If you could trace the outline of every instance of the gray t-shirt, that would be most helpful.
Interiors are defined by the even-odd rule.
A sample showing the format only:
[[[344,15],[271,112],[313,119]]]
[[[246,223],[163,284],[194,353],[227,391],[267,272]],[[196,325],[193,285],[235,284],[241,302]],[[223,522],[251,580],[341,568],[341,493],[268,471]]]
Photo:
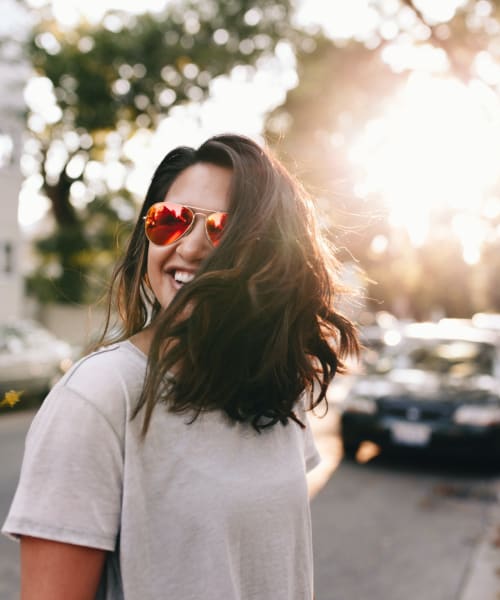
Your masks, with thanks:
[[[105,348],[79,361],[51,391],[37,414],[28,433],[20,481],[2,532],[15,536],[21,534],[109,550],[96,599],[115,600],[311,600],[313,593],[310,513],[305,473],[320,461],[308,426],[305,431],[293,422],[256,433],[249,425],[230,422],[221,412],[209,412],[188,425],[188,416],[169,413],[162,404],[155,408],[146,440],[140,441],[141,415],[129,420],[142,388],[147,357],[129,341]]]

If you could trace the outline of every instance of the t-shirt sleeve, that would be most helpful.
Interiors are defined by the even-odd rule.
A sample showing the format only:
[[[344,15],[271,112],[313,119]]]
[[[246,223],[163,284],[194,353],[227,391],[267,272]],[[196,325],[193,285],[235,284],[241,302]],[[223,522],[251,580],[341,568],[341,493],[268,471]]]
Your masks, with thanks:
[[[306,415],[304,415],[306,427],[304,433],[305,438],[304,445],[305,460],[306,468],[306,472],[309,472],[321,462],[321,456],[319,453],[315,443],[310,422]]]
[[[306,472],[309,472],[321,462],[321,456],[318,452],[314,438],[311,425],[305,406],[305,396],[302,396],[296,406],[297,414],[298,418],[307,426],[303,429],[304,443],[304,455],[306,470]]]
[[[107,418],[97,407],[71,388],[61,385],[55,387],[46,399],[31,426],[26,439],[25,452],[18,487],[2,531],[9,536],[25,535],[108,550],[114,550],[119,529],[123,478],[123,452],[119,434]]]

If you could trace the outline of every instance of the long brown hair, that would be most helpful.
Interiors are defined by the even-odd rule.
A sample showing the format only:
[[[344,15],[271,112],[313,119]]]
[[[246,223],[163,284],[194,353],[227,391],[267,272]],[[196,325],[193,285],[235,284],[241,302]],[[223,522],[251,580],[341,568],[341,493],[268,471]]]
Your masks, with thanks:
[[[116,302],[123,328],[114,340],[126,339],[153,321],[155,334],[150,348],[145,384],[134,417],[144,408],[143,433],[147,431],[153,410],[158,403],[165,403],[170,411],[190,414],[193,420],[204,410],[222,410],[232,421],[249,422],[256,430],[297,419],[293,408],[305,390],[309,397],[308,409],[324,401],[327,388],[336,373],[344,370],[343,358],[359,349],[354,325],[334,309],[337,264],[333,249],[322,236],[317,226],[312,204],[302,188],[276,159],[250,139],[229,134],[212,137],[197,149],[180,147],[167,154],[155,172],[126,252],[114,275],[108,313]],[[145,283],[148,242],[144,233],[142,218],[153,203],[161,201],[179,173],[199,161],[232,168],[229,224],[220,244],[204,261],[194,280],[180,289],[167,309],[162,310]],[[175,366],[175,377],[169,376]]]

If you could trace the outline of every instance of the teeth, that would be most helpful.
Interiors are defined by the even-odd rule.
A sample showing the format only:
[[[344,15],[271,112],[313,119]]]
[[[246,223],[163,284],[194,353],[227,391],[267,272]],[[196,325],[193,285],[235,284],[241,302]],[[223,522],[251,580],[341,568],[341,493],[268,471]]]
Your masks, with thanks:
[[[193,280],[194,278],[194,274],[189,272],[183,271],[175,271],[174,276],[175,281],[179,283],[187,283]]]

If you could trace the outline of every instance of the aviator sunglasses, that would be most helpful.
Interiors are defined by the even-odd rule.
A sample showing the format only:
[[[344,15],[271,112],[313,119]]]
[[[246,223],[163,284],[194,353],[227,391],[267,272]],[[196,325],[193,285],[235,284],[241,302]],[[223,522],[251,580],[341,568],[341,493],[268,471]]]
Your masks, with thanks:
[[[218,246],[222,235],[225,229],[228,216],[227,212],[209,210],[197,207],[183,205],[172,202],[160,202],[152,205],[148,210],[144,218],[146,235],[149,241],[158,246],[166,246],[172,244],[188,233],[192,229],[197,215],[205,216],[205,231],[208,239],[214,247]]]

